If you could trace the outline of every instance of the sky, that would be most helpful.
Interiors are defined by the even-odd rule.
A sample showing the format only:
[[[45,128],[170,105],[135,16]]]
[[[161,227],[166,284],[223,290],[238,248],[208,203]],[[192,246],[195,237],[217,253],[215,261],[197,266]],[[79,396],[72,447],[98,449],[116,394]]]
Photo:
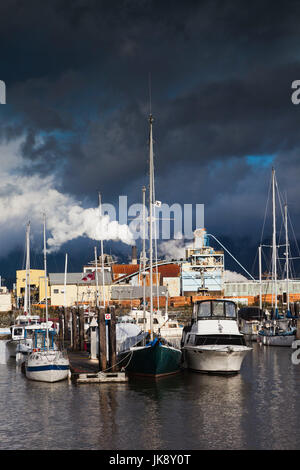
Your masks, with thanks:
[[[257,276],[256,253],[261,239],[268,240],[272,229],[269,209],[264,223],[272,166],[275,170],[282,199],[287,200],[291,223],[291,243],[297,254],[296,240],[300,239],[299,206],[300,154],[300,107],[292,102],[292,82],[300,78],[300,34],[299,25],[300,3],[292,1],[254,1],[246,3],[226,1],[74,0],[28,1],[7,0],[0,4],[1,79],[6,83],[6,105],[0,105],[0,269],[4,278],[13,278],[15,270],[23,267],[26,223],[31,220],[31,242],[38,264],[42,265],[42,213],[46,211],[50,270],[63,270],[65,251],[69,252],[75,270],[93,257],[93,247],[105,231],[105,248],[127,262],[132,242],[126,227],[122,226],[122,237],[115,236],[117,227],[108,220],[99,222],[97,209],[99,190],[104,202],[117,205],[119,195],[128,195],[128,204],[141,203],[142,185],[148,185],[148,142],[150,105],[154,120],[155,187],[157,199],[168,204],[205,204],[205,228],[223,242],[247,269]],[[227,265],[235,271],[240,269],[229,260]]]

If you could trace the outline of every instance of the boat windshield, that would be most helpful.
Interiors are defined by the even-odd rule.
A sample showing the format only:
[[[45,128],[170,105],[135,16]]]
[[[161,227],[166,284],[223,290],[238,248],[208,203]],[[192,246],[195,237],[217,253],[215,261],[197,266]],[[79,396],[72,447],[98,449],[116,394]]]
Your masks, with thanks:
[[[219,318],[236,319],[236,307],[234,303],[230,301],[218,300],[211,301],[206,301],[198,303],[197,318],[199,319],[208,318],[212,319],[213,318]]]

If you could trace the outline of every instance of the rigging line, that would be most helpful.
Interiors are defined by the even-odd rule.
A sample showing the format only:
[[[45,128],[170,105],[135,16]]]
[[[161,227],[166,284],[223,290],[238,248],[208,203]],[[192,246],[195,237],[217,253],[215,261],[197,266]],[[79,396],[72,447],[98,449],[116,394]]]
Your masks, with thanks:
[[[215,236],[211,234],[207,234],[207,236],[210,236],[214,238],[222,247],[237,263],[252,279],[252,280],[256,280],[254,278],[242,265],[230,252]]]
[[[253,272],[254,274],[254,268],[256,261],[256,260],[258,256],[258,247],[256,253],[254,260],[253,264],[252,265],[251,272],[254,276]]]
[[[284,219],[284,215],[283,206],[282,197],[280,193],[277,180],[276,175],[275,176],[275,185],[277,192],[277,193],[279,204],[280,209],[281,213],[282,219]]]
[[[289,212],[288,210],[288,219],[290,223],[290,226],[292,230],[294,238],[294,240],[298,253],[299,257],[300,255],[300,251],[299,247],[295,233],[291,219]]]
[[[269,204],[270,194],[272,180],[272,176],[270,179],[268,193],[266,205],[265,210],[263,225],[262,229],[261,236],[260,244],[262,244],[263,235],[266,221],[266,217],[268,205]]]

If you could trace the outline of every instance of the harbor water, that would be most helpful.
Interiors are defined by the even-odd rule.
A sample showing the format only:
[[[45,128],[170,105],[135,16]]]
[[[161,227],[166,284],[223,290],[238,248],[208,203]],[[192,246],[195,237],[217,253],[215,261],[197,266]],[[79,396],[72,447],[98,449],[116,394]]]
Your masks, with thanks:
[[[244,359],[240,375],[226,377],[187,372],[155,381],[147,379],[133,379],[123,384],[93,384],[77,385],[68,381],[50,384],[29,381],[16,366],[12,358],[5,364],[0,364],[0,449],[35,449],[126,450],[251,449],[300,449],[300,427],[300,365],[293,365],[291,359],[292,349],[260,346],[254,343],[252,352]]]

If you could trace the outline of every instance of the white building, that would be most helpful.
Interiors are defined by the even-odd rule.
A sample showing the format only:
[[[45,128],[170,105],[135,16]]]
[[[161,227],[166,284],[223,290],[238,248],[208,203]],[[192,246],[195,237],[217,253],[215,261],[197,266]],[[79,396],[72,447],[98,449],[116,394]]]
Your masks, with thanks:
[[[68,273],[66,283],[66,294],[65,292],[64,273],[49,273],[49,280],[51,303],[52,306],[64,306],[68,307],[80,304],[87,304],[96,305],[96,300],[97,292],[98,290],[98,295],[99,307],[103,302],[103,291],[105,298],[105,302],[109,301],[111,297],[111,286],[112,282],[110,273],[105,271],[104,280],[104,290],[103,287],[102,273],[98,272],[98,287],[97,284],[96,279],[89,279],[86,273]]]
[[[12,299],[11,294],[5,286],[1,286],[0,289],[0,312],[7,312],[11,310],[12,308]]]

